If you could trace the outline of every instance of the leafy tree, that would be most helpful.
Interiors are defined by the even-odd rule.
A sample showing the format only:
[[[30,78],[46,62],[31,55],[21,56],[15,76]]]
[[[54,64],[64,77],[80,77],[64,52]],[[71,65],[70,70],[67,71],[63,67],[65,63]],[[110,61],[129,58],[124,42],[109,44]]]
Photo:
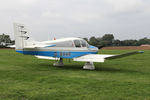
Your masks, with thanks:
[[[0,46],[3,47],[7,46],[7,44],[10,44],[12,42],[9,35],[5,35],[4,32],[1,36],[0,34]]]
[[[121,45],[124,46],[137,46],[137,40],[126,40],[122,41]]]
[[[139,45],[146,44],[150,44],[150,39],[146,38],[142,38],[144,39],[140,39],[137,44]]]
[[[97,38],[95,38],[94,36],[89,39],[89,44],[96,46],[98,45],[98,41]]]
[[[105,34],[105,35],[101,37],[97,37],[97,38],[93,36],[90,38],[88,42],[89,42],[89,44],[99,47],[100,46],[139,46],[143,44],[150,44],[150,39],[146,38],[145,38],[138,40],[131,40],[133,39],[129,40],[121,40],[123,41],[116,39],[118,40],[115,40],[113,34]],[[89,39],[85,38],[83,39],[87,40]]]
[[[88,42],[88,38],[83,38],[84,40]]]
[[[102,40],[109,41],[115,40],[114,39],[114,38],[113,34],[105,34],[102,38]]]
[[[121,45],[121,41],[117,39],[118,40],[114,40],[113,42],[113,46],[120,46]]]
[[[103,45],[107,46],[111,46],[114,39],[114,38],[113,34],[105,34],[102,38]]]

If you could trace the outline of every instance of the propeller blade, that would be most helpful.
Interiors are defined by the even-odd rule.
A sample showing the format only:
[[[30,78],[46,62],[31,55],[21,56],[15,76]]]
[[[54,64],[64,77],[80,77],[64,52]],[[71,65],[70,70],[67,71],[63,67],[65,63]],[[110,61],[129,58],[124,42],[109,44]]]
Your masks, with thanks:
[[[106,46],[102,45],[98,45],[98,49],[101,49]]]

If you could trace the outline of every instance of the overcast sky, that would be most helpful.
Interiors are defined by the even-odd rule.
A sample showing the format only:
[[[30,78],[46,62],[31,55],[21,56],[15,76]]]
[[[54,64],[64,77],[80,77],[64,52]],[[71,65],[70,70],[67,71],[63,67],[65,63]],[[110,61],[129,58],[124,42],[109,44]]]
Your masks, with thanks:
[[[146,37],[150,38],[150,0],[0,0],[0,33],[6,33],[10,35],[13,40],[13,22],[22,23],[26,25],[34,39],[41,41],[44,40],[53,39],[54,37],[58,38],[65,37],[88,37],[93,36],[100,37],[107,33],[108,34],[114,34],[116,39],[138,39]]]

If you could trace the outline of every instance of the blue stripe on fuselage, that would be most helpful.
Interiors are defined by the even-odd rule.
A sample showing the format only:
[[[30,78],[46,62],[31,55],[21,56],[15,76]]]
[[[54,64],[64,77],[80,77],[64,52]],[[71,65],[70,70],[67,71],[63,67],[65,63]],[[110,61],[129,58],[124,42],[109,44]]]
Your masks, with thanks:
[[[53,57],[64,58],[73,58],[88,54],[97,54],[97,52],[84,52],[78,51],[80,52],[75,51],[77,52],[71,51],[73,52],[67,51],[26,51],[16,50],[16,52],[21,53],[27,55],[32,55],[47,56]]]

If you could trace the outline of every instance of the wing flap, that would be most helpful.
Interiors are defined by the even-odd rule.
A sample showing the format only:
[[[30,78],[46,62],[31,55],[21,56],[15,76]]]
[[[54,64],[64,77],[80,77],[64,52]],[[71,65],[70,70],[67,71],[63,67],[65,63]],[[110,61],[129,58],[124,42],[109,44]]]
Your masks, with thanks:
[[[37,57],[39,59],[44,59],[55,60],[59,60],[60,58],[51,57],[43,56],[34,56]]]
[[[108,57],[114,56],[115,55],[111,55],[97,54],[90,54],[86,55],[72,59],[75,61],[89,62],[104,62],[105,58]]]

